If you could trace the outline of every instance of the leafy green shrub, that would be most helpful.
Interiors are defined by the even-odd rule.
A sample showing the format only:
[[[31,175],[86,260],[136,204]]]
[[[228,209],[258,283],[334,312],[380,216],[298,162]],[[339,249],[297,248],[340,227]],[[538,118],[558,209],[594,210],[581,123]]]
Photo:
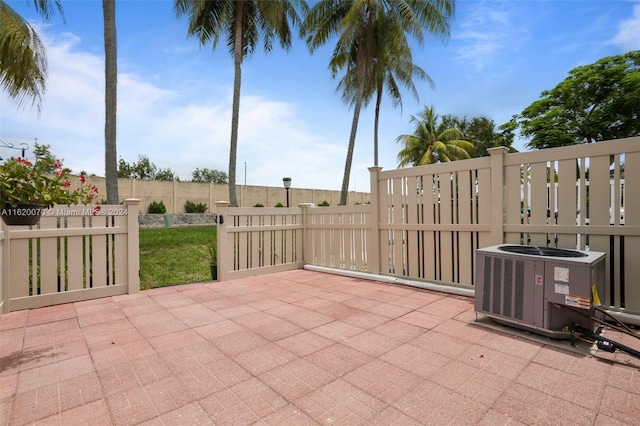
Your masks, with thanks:
[[[324,201],[317,206],[319,206],[323,207],[330,206],[330,205],[326,200]]]
[[[188,200],[185,204],[184,206],[186,213],[205,213],[207,209],[207,205],[203,203],[199,203],[197,204],[193,202]]]
[[[149,205],[148,209],[148,213],[153,214],[162,214],[166,213],[166,208],[162,200],[158,203],[159,202],[153,201]]]
[[[277,207],[284,207],[284,205],[280,202],[279,202],[274,206]]]
[[[264,207],[264,205],[260,203],[257,203],[253,206],[256,207]]]

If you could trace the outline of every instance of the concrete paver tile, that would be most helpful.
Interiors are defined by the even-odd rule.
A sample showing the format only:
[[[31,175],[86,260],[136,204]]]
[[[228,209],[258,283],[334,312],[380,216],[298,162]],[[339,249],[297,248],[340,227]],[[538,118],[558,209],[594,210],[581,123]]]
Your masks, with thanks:
[[[233,357],[234,361],[236,362],[253,375],[257,376],[289,362],[297,358],[297,356],[277,345],[273,344],[264,345],[238,354]]]
[[[277,341],[276,344],[301,357],[305,356],[334,344],[334,342],[311,331],[306,331]]]
[[[163,288],[132,294],[6,314],[0,316],[0,426],[29,424],[48,425],[96,425],[143,424],[148,426],[196,424],[315,425],[407,425],[450,424],[511,425],[538,424],[631,425],[640,424],[640,362],[625,354],[599,352],[590,357],[526,338],[477,326],[471,298],[305,270],[297,270],[223,282],[212,282]],[[637,340],[607,329],[607,336],[633,347]]]
[[[325,370],[330,373],[334,374],[339,377],[370,361],[372,357],[363,353],[338,343],[315,352],[305,357],[306,360]]]

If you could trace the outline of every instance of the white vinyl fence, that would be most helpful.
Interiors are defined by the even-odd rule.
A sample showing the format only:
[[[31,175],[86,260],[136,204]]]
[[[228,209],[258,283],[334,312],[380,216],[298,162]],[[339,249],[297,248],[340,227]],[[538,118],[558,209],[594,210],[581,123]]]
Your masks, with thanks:
[[[488,157],[386,171],[371,167],[371,204],[357,206],[276,208],[229,208],[227,203],[218,203],[218,214],[224,215],[224,223],[218,225],[219,251],[219,273],[221,279],[264,273],[285,268],[297,268],[305,264],[383,275],[469,289],[473,289],[475,277],[475,249],[505,243],[600,251],[607,253],[605,302],[612,310],[640,316],[640,190],[630,182],[640,182],[640,137],[591,144],[510,154],[504,148],[493,148]]]
[[[124,205],[78,206],[55,206],[45,212],[37,226],[6,226],[3,222],[0,234],[1,265],[0,282],[0,313],[135,292],[139,291],[139,266],[138,199],[127,199]]]

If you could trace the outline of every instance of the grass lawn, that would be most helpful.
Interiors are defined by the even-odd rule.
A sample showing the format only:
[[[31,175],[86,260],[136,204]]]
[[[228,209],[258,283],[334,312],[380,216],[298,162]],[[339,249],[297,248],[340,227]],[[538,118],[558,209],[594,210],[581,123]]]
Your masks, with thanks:
[[[143,229],[139,230],[140,250],[140,290],[158,287],[195,282],[210,281],[211,277],[207,244],[215,237],[216,226],[198,226],[196,227],[185,227],[150,229]]]

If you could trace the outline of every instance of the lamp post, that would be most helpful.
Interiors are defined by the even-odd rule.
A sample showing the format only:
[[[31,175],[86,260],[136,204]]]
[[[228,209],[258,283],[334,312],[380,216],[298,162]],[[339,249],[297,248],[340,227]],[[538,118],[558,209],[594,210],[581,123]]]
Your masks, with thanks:
[[[289,190],[291,186],[291,180],[293,180],[289,177],[285,177],[284,179],[283,177],[283,184],[286,191],[286,206],[289,207],[290,207],[289,196]]]

